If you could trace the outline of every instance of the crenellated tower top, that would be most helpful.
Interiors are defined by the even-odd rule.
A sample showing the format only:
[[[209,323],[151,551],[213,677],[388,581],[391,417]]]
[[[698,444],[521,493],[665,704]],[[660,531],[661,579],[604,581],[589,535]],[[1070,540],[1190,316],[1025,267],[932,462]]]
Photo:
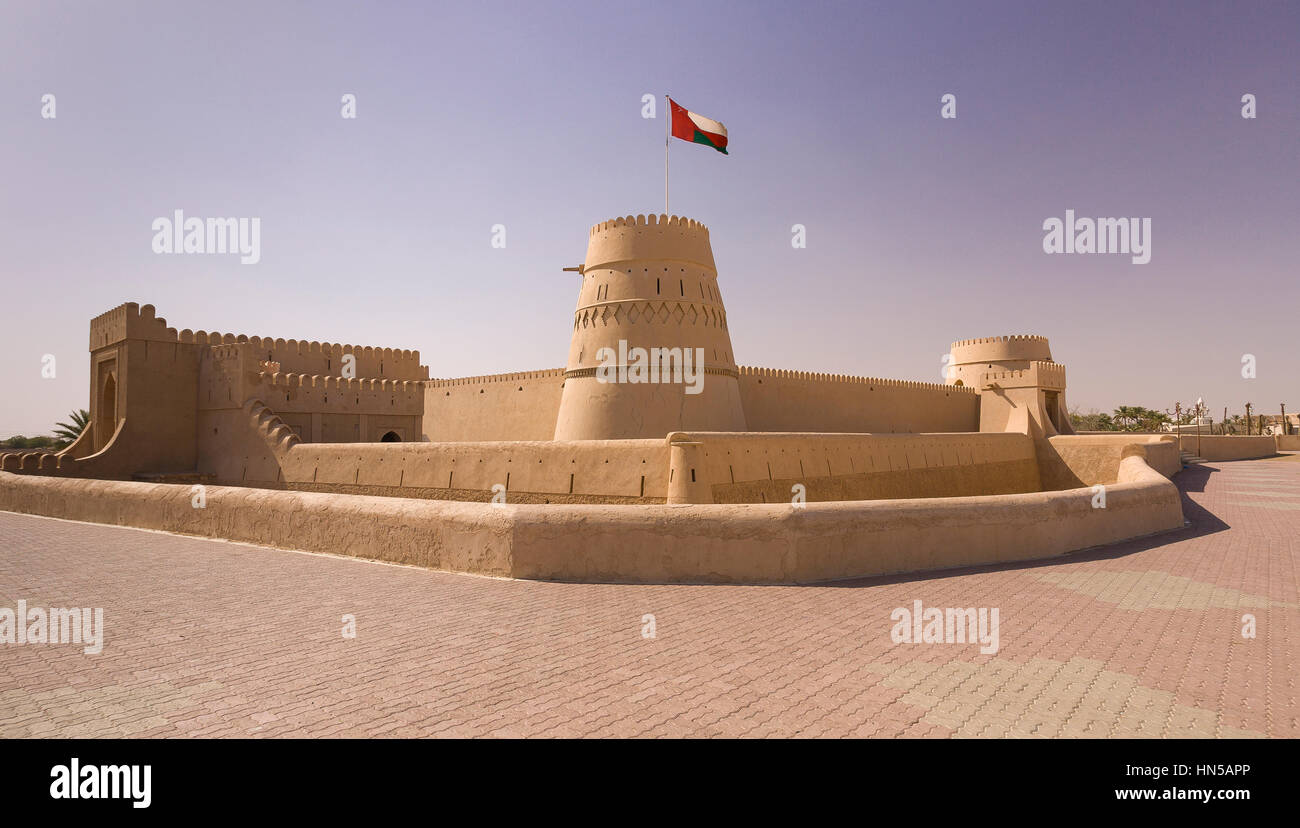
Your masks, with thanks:
[[[639,215],[612,219],[594,225],[590,231],[584,271],[605,267],[617,267],[621,262],[651,260],[668,262],[679,261],[701,266],[711,274],[716,276],[716,267],[712,253],[708,228],[704,224],[686,217],[663,215]]]
[[[1011,335],[963,340],[951,343],[951,364],[956,365],[985,363],[994,365],[1010,361],[1017,362],[1052,361],[1049,344],[1046,337],[1035,335]]]

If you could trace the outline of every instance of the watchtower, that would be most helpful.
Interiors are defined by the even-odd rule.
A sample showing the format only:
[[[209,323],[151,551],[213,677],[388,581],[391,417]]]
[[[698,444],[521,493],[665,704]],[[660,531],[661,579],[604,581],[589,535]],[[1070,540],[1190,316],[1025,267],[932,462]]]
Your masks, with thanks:
[[[693,220],[671,215],[614,218],[591,228],[585,262],[579,269],[581,282],[555,435],[556,440],[658,438],[675,431],[746,431],[736,368],[707,227]],[[642,358],[649,358],[649,373],[637,370]],[[683,361],[688,371],[676,371]]]
[[[980,430],[986,432],[1019,431],[1039,438],[1074,433],[1065,402],[1065,366],[1053,361],[1047,338],[1035,335],[1014,335],[966,340],[951,343],[946,384],[972,387],[980,393]]]

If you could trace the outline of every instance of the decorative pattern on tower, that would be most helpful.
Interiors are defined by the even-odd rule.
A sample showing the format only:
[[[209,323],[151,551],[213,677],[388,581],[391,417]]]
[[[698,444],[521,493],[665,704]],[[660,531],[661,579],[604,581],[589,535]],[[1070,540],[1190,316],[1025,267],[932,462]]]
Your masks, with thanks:
[[[591,228],[576,311],[555,436],[556,440],[660,438],[673,431],[745,431],[737,372],[708,231],[702,223],[684,217],[644,215],[604,221]],[[602,366],[635,367],[634,356],[625,364],[609,360],[610,354],[635,353],[634,349],[669,357],[690,353],[692,370],[699,370],[699,393],[687,393],[692,384],[667,377],[661,382],[603,381],[597,370]],[[702,353],[703,366],[693,362]]]

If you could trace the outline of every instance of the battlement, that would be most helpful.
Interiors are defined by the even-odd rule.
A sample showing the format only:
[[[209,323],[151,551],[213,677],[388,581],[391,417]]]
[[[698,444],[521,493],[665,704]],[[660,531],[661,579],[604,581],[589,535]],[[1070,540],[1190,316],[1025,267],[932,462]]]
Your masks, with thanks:
[[[929,390],[972,394],[976,393],[975,389],[959,386],[952,386],[936,383],[857,376],[808,372],[747,366],[738,366],[737,370],[741,377],[751,376],[760,378],[787,379],[821,382],[833,382],[906,389]]]
[[[599,233],[619,228],[653,227],[657,226],[681,229],[700,232],[707,236],[708,232],[707,226],[693,219],[667,214],[653,215],[642,215],[622,217],[599,223],[591,228],[589,235],[593,236]]]
[[[357,374],[412,380],[428,379],[427,367],[419,365],[420,351],[314,341],[252,336],[240,334],[185,330],[168,327],[164,318],[157,317],[154,306],[128,302],[91,319],[89,348],[93,351],[129,339],[213,346],[250,345],[254,350],[266,352],[260,359],[285,364],[289,369],[311,374],[321,367],[328,373],[335,371],[346,354],[355,357]],[[224,354],[215,358],[230,358],[234,354]]]
[[[698,266],[712,274],[717,273],[712,251],[708,228],[700,222],[685,217],[662,215],[641,215],[613,219],[594,225],[590,231],[584,273],[599,269],[624,270],[637,275],[651,263],[686,263]],[[640,264],[640,269],[626,266],[630,264]]]
[[[1046,337],[1034,335],[1012,335],[973,339],[954,342],[950,348],[952,364],[958,366],[966,364],[1008,362],[1023,363],[1033,361],[1052,361],[1049,343]]]
[[[1059,363],[1051,362],[1037,361],[1033,363],[1033,370],[1037,372],[1040,386],[1055,389],[1064,389],[1066,385],[1066,375],[1065,366]]]
[[[988,337],[957,341],[951,344],[951,348],[964,347],[992,343],[1000,343],[1026,341],[1048,342],[1048,338],[1038,335],[1011,335],[1007,336]]]
[[[239,393],[246,398],[255,398],[274,408],[275,412],[302,429],[304,435],[311,434],[314,427],[302,415],[319,415],[327,418],[340,416],[419,417],[423,413],[425,397],[424,382],[419,380],[362,379],[263,371],[250,376],[251,382]],[[345,428],[360,427],[355,436],[347,439],[368,439],[369,430],[364,422],[349,420]],[[229,407],[229,396],[223,406],[217,398],[218,407]],[[324,423],[327,428],[338,427],[336,423]]]
[[[413,397],[423,392],[424,380],[394,380],[371,378],[346,378],[334,376],[307,375],[298,373],[266,372],[258,372],[257,379],[260,384],[278,389],[309,388],[316,388],[349,391],[376,391],[407,394]]]
[[[347,346],[340,346],[338,352],[328,344],[314,351],[307,346],[319,343],[294,343],[305,347],[276,349],[272,340],[255,337],[245,341],[203,347],[201,364],[205,366],[205,375],[225,383],[238,382],[236,378],[241,371],[271,376],[304,378],[299,385],[323,387],[326,379],[344,380],[340,373],[345,366],[342,354],[354,353],[356,376],[351,379],[357,382],[374,380],[383,388],[399,388],[401,383],[409,383],[418,390],[427,376],[427,367],[418,365],[418,352],[406,352],[412,355],[407,362],[399,359],[402,352],[383,349],[361,349],[346,351]],[[229,401],[247,395],[243,390],[237,393],[233,390],[221,395]]]
[[[419,351],[302,340],[252,336],[199,331],[195,332],[185,329],[179,333],[179,342],[213,346],[248,344],[254,348],[274,352],[279,356],[298,355],[332,355],[340,358],[345,354],[354,354],[357,358],[376,359],[382,358],[389,361],[419,363]]]
[[[428,368],[419,364],[419,351],[372,347],[360,347],[347,344],[229,334],[202,331],[192,332],[187,329],[180,333],[180,342],[207,346],[209,358],[216,361],[243,358],[260,363],[280,364],[282,373],[327,376],[339,376],[344,369],[345,357],[350,355],[354,360],[353,369],[357,377],[396,380],[421,381],[428,378]]]
[[[165,319],[155,316],[156,309],[150,303],[143,306],[129,301],[93,318],[90,324],[89,351],[93,351],[129,339],[169,342],[179,341],[176,329],[168,327]]]
[[[1055,362],[1033,361],[1029,368],[1018,370],[988,371],[983,374],[983,384],[987,386],[995,385],[1006,388],[1029,387],[1040,387],[1056,390],[1062,390],[1066,387],[1065,366]]]
[[[524,380],[551,378],[562,380],[565,373],[564,368],[520,372],[459,378],[434,379],[423,382],[426,387],[446,387],[476,385],[498,382],[512,382]]]

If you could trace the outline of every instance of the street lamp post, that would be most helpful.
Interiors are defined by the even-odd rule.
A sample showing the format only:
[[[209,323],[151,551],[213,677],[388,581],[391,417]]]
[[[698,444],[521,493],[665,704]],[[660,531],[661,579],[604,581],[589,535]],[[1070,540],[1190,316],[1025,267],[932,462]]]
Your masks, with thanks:
[[[1201,457],[1201,440],[1200,425],[1201,413],[1204,406],[1203,399],[1198,397],[1196,405],[1196,418],[1197,440],[1197,456]]]

